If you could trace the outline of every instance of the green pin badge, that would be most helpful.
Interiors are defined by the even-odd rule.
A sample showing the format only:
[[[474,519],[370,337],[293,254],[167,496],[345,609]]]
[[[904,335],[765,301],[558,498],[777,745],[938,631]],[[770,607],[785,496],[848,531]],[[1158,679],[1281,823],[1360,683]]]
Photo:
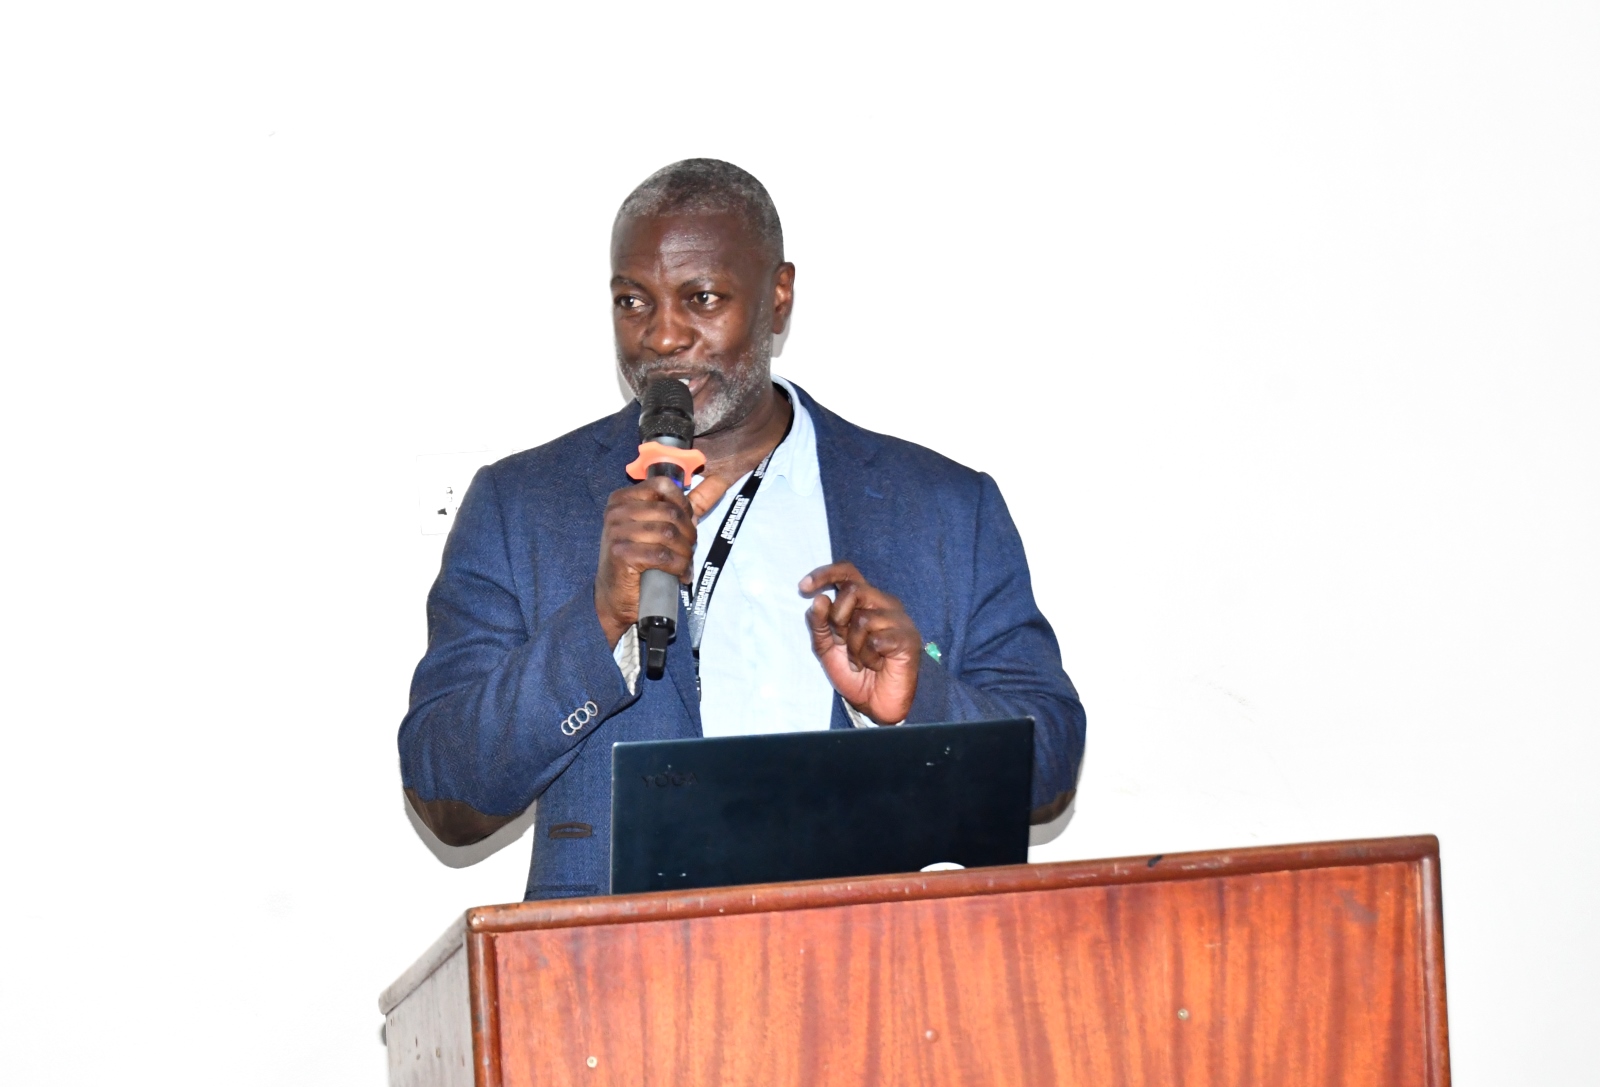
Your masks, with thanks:
[[[923,648],[926,654],[936,662],[940,661],[942,656],[940,648],[933,641],[928,641]]]

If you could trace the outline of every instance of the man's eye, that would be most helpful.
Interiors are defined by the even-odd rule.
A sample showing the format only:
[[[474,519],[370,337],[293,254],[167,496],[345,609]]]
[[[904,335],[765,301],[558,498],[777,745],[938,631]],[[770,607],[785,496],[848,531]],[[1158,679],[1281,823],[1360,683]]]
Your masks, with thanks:
[[[632,310],[641,308],[644,304],[642,300],[635,296],[627,295],[621,295],[616,298],[615,303],[619,309]]]
[[[703,291],[694,293],[692,299],[696,304],[704,306],[711,304],[720,297],[713,292]]]

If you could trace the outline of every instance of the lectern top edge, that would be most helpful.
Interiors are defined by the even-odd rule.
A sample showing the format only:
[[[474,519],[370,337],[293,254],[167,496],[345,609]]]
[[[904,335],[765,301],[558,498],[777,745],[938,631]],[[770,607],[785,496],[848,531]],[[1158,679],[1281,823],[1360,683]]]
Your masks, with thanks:
[[[466,933],[466,915],[462,914],[449,927],[420,958],[379,995],[379,1013],[386,1015],[403,1001],[460,948],[464,945]]]
[[[741,886],[713,889],[526,902],[469,909],[464,924],[471,933],[493,933],[785,910],[799,910],[887,901],[1014,893],[1072,887],[1171,881],[1272,871],[1322,868],[1438,858],[1439,844],[1435,835],[1282,845],[1077,862],[1019,865],[965,870]]]
[[[463,945],[467,933],[492,933],[783,910],[797,910],[897,900],[1013,893],[1071,887],[1183,880],[1279,870],[1307,869],[1438,858],[1439,842],[1434,834],[1405,837],[1324,842],[1086,861],[1020,865],[981,869],[744,886],[717,889],[518,903],[469,909],[403,974],[379,996],[380,1011],[386,1015]]]

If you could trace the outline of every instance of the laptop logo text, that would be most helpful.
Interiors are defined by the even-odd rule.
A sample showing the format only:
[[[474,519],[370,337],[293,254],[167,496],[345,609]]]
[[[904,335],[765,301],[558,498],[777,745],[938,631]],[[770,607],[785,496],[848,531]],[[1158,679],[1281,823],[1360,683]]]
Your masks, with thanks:
[[[698,782],[692,771],[686,773],[670,770],[661,773],[641,775],[647,786],[665,787],[694,785]]]

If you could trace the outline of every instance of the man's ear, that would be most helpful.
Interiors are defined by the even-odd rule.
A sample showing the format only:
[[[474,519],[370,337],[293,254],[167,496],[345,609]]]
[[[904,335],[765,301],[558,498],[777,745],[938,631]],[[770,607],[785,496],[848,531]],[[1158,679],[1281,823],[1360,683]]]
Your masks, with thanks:
[[[785,262],[778,266],[774,279],[773,290],[773,308],[772,335],[780,335],[785,331],[793,308],[794,292],[795,267],[793,263]]]

